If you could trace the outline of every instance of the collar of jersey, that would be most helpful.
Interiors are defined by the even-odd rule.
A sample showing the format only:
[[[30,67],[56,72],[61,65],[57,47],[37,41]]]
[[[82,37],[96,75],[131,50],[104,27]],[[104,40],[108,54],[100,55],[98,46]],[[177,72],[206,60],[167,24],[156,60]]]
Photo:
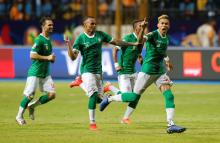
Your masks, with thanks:
[[[163,37],[159,31],[159,28],[157,31],[159,34],[161,38],[166,38],[166,35],[164,36]]]
[[[84,34],[89,38],[94,38],[95,34],[95,32],[92,36],[88,35],[85,31]]]
[[[41,32],[40,34],[41,36],[48,40],[50,39],[46,37],[45,37]]]
[[[137,40],[137,36],[134,31],[133,34]]]

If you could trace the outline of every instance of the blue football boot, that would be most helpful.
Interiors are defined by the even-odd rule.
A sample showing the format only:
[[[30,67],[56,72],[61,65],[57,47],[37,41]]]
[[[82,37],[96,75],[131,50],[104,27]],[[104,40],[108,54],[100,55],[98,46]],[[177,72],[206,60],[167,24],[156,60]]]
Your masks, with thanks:
[[[108,101],[108,97],[107,97],[105,98],[104,98],[100,104],[100,111],[102,111],[108,106],[110,102]]]
[[[174,133],[181,133],[185,131],[186,129],[186,128],[175,125],[174,125],[167,127],[167,133],[171,134]]]

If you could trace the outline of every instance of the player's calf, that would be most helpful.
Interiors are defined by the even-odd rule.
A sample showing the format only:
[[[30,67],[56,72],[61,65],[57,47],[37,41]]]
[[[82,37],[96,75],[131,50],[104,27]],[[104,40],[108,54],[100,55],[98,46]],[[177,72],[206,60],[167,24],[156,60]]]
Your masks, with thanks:
[[[32,120],[36,119],[35,118],[34,113],[35,109],[33,107],[29,106],[27,108],[29,112],[29,118]]]

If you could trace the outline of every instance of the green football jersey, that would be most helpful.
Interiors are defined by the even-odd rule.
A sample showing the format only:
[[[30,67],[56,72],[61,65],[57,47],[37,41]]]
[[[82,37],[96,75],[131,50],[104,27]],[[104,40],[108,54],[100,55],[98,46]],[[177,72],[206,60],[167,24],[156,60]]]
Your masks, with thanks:
[[[42,35],[40,34],[35,40],[35,42],[31,50],[31,53],[36,53],[43,56],[48,56],[52,54],[52,45],[50,40],[46,38]],[[28,76],[34,76],[42,78],[44,78],[49,75],[49,67],[50,63],[49,61],[37,60],[32,60],[32,62],[31,67],[30,67],[28,72]]]
[[[167,47],[169,43],[169,40],[167,34],[165,37],[161,37],[161,36],[158,30],[154,30],[156,31],[151,32],[146,35],[144,35],[145,39],[147,39],[146,43],[146,52],[142,67],[141,71],[148,74],[164,74],[165,72],[165,70],[163,62],[164,58],[166,55]]]
[[[102,43],[104,42],[108,43],[112,41],[113,38],[109,35],[105,33],[100,31],[96,31],[93,36],[90,36],[85,33],[80,34],[75,41],[73,45],[73,49],[75,49],[79,50],[82,56],[82,61],[80,71],[81,69],[81,74],[89,72],[90,73],[97,74],[101,74],[102,72]]]
[[[136,62],[137,59],[139,54],[141,54],[142,47],[134,46],[123,46],[125,47],[121,47],[121,55],[119,59],[119,65],[121,66],[122,70],[118,71],[118,74],[132,74],[136,72],[135,66]],[[136,37],[135,33],[130,34],[126,35],[123,39],[123,41],[130,42],[137,42],[137,35]]]

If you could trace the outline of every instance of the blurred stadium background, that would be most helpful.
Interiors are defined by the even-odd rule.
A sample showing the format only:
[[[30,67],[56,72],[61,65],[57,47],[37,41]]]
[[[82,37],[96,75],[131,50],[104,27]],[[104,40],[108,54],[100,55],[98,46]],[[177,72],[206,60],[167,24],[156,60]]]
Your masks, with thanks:
[[[84,16],[93,16],[97,18],[98,24],[98,29],[106,32],[116,38],[120,38],[132,31],[131,22],[136,19],[141,19],[145,17],[149,18],[149,31],[156,29],[157,17],[161,14],[169,14],[171,21],[171,28],[169,32],[170,38],[169,54],[174,64],[174,71],[170,73],[171,79],[210,80],[220,80],[220,62],[219,43],[220,35],[219,28],[220,2],[212,0],[123,0],[0,0],[0,78],[25,78],[30,63],[29,56],[29,52],[35,38],[40,32],[39,18],[45,15],[51,15],[55,21],[55,28],[54,32],[51,36],[57,57],[57,62],[52,65],[52,74],[54,78],[72,78],[79,73],[80,56],[76,62],[72,62],[68,59],[64,45],[63,35],[68,35],[73,43],[78,34],[83,31],[81,24]],[[105,58],[103,62],[103,73],[105,79],[116,79],[117,75],[113,67],[113,63],[111,55],[110,45],[104,45],[103,53]],[[200,35],[207,35],[203,32],[198,32],[199,27],[209,21],[214,21],[214,24],[210,24],[213,30],[211,33],[212,35],[211,44],[205,46],[199,38]]]

